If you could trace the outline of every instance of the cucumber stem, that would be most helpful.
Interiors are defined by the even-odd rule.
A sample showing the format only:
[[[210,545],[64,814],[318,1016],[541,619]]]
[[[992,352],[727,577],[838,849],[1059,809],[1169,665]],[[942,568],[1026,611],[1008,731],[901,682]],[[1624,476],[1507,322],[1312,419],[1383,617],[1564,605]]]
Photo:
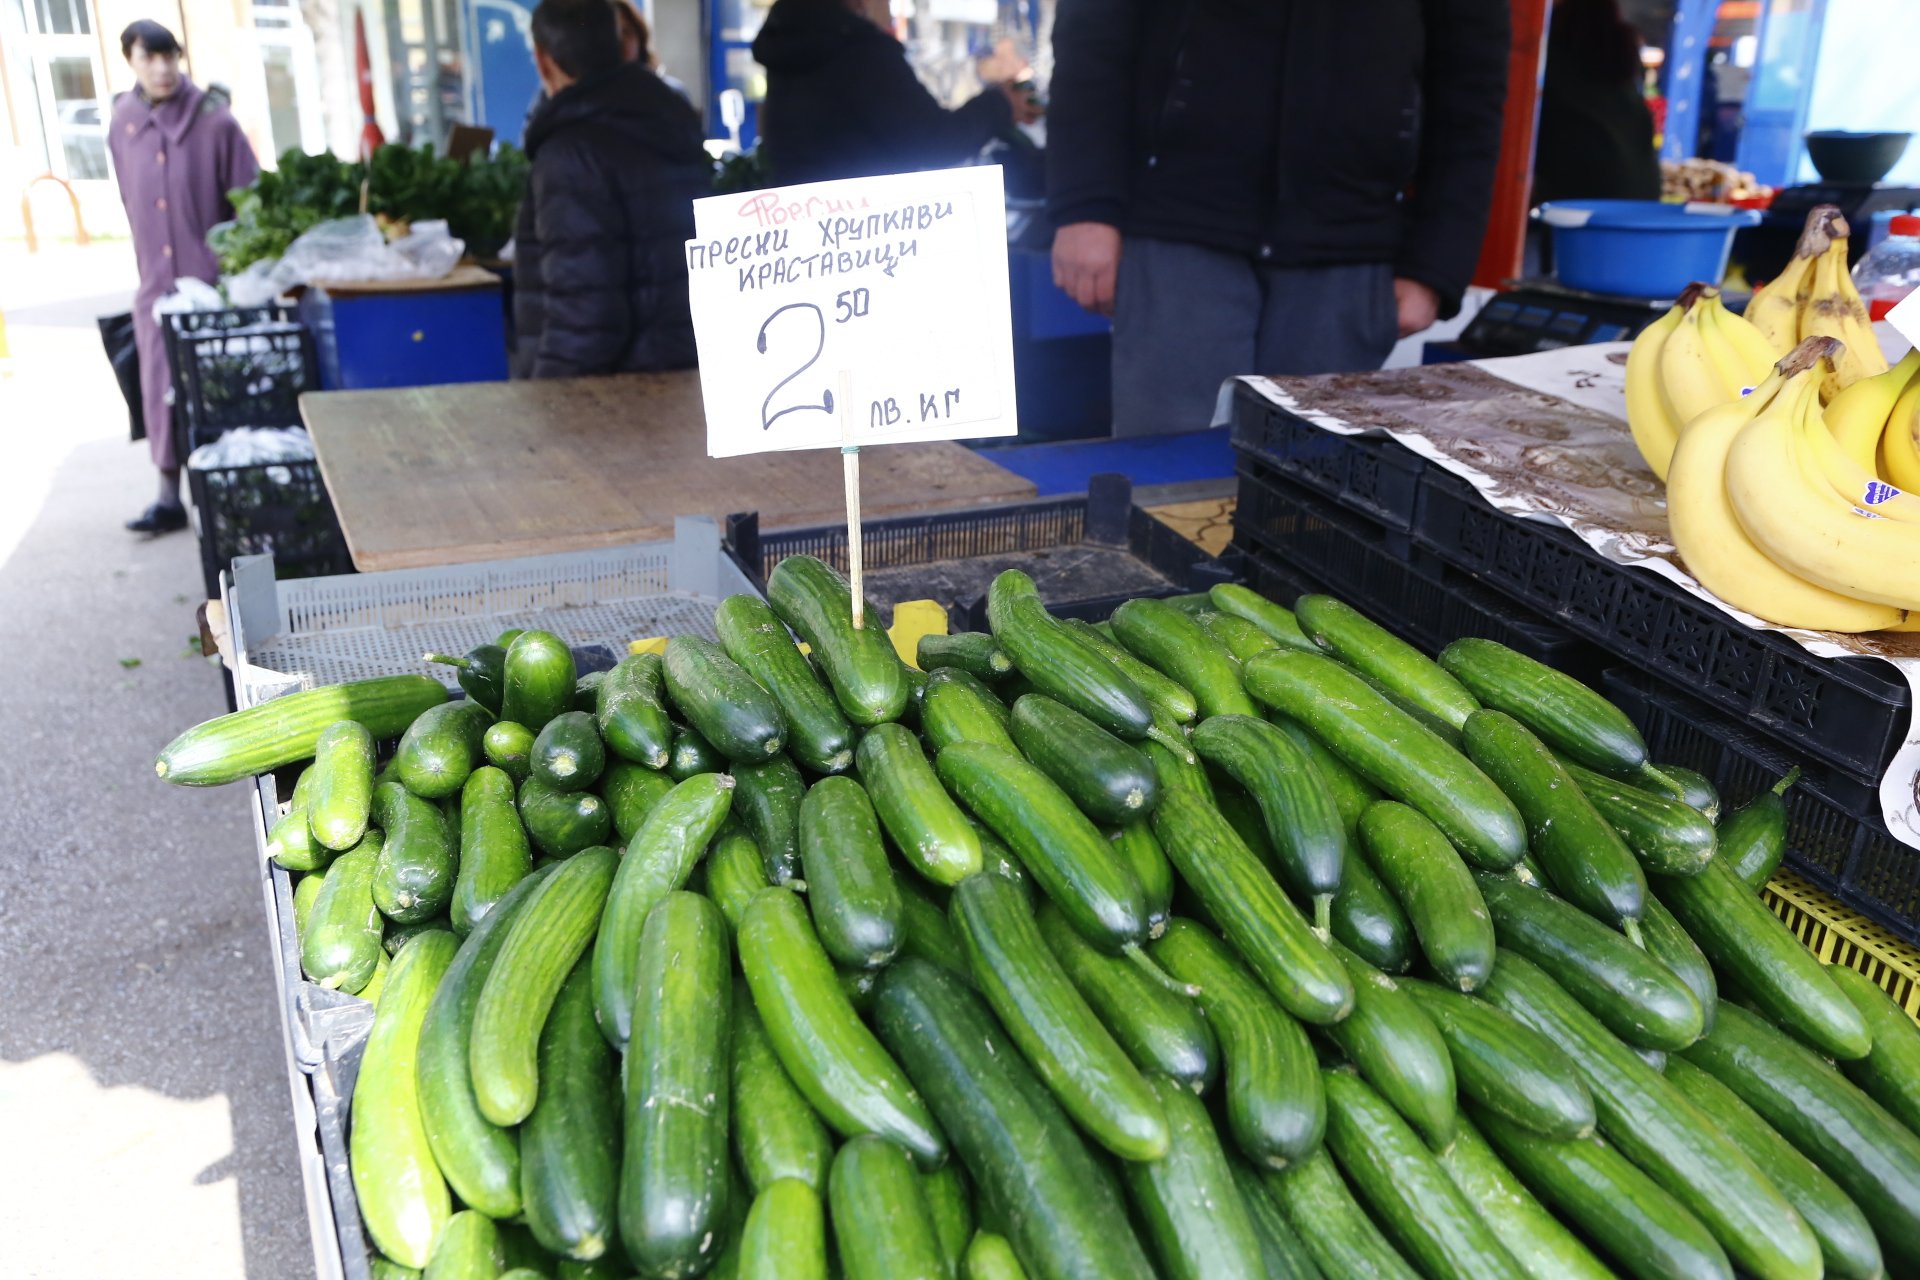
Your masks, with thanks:
[[[473,664],[465,658],[430,651],[422,654],[422,660],[429,663],[450,666],[463,671],[471,669]]]
[[[1182,734],[1171,733],[1157,724],[1150,724],[1146,736],[1176,754],[1184,764],[1192,765],[1197,763],[1197,758]]]
[[[1180,982],[1169,975],[1152,960],[1138,942],[1129,942],[1122,947],[1123,955],[1138,966],[1156,984],[1173,993],[1190,998],[1198,997],[1202,990],[1196,985]]]
[[[1646,946],[1639,922],[1636,918],[1623,921],[1621,927],[1622,931],[1635,946],[1644,950]]]
[[[1673,798],[1682,800],[1686,790],[1676,780],[1649,761],[1642,764],[1640,770],[1642,777],[1651,779]]]
[[[1333,894],[1317,894],[1313,896],[1314,919],[1314,931],[1323,939],[1330,937],[1330,916]]]
[[[1771,790],[1774,795],[1781,796],[1798,781],[1802,773],[1801,767],[1796,765],[1789,770]]]

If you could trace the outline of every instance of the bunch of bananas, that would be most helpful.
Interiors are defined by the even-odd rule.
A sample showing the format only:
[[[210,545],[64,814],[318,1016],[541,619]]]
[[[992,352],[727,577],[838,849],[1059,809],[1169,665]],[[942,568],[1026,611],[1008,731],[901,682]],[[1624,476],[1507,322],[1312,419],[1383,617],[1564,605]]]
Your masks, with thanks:
[[[1784,356],[1799,342],[1812,337],[1833,337],[1843,345],[1821,390],[1824,401],[1861,379],[1886,372],[1887,366],[1872,332],[1868,309],[1855,288],[1847,265],[1849,226],[1836,205],[1821,205],[1811,210],[1792,259],[1777,277],[1755,293],[1746,311],[1747,318],[1767,338],[1777,356]]]

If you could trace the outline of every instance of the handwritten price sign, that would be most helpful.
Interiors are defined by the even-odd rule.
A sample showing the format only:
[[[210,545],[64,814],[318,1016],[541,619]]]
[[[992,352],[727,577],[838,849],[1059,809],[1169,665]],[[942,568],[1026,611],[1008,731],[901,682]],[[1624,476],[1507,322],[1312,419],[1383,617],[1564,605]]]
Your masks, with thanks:
[[[697,238],[685,245],[711,456],[1008,435],[1016,432],[1003,186],[997,167],[975,167],[798,186],[695,201]]]

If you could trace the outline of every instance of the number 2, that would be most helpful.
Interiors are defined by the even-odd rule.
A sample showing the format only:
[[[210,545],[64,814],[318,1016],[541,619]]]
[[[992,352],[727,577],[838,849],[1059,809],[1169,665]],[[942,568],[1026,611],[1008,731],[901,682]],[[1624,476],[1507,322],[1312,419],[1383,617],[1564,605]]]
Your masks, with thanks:
[[[777,309],[762,323],[757,336],[757,349],[762,354],[768,353],[768,329],[783,313],[803,310],[813,313],[817,330],[816,346],[813,352],[803,363],[773,386],[762,404],[762,430],[768,430],[780,417],[793,412],[818,410],[829,413],[834,412],[834,399],[830,389],[822,388],[821,403],[805,403],[793,404],[774,410],[773,402],[778,393],[816,363],[824,350],[825,320],[820,308],[812,303],[791,303]]]

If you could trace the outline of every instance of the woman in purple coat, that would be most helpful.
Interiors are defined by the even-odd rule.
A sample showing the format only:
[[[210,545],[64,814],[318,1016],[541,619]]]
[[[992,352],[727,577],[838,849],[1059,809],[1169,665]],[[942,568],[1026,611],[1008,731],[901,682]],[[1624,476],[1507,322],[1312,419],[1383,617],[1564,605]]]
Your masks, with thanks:
[[[148,444],[160,478],[158,500],[126,527],[136,532],[159,534],[186,527],[179,491],[179,472],[168,406],[170,379],[162,331],[153,314],[153,304],[174,291],[178,279],[192,277],[214,284],[219,266],[205,239],[210,228],[233,215],[226,192],[252,183],[258,167],[249,142],[227,108],[224,93],[201,90],[179,71],[181,48],[170,30],[153,21],[130,23],[120,38],[123,51],[136,76],[137,88],[115,98],[108,144],[134,241],[139,282],[133,308]]]

